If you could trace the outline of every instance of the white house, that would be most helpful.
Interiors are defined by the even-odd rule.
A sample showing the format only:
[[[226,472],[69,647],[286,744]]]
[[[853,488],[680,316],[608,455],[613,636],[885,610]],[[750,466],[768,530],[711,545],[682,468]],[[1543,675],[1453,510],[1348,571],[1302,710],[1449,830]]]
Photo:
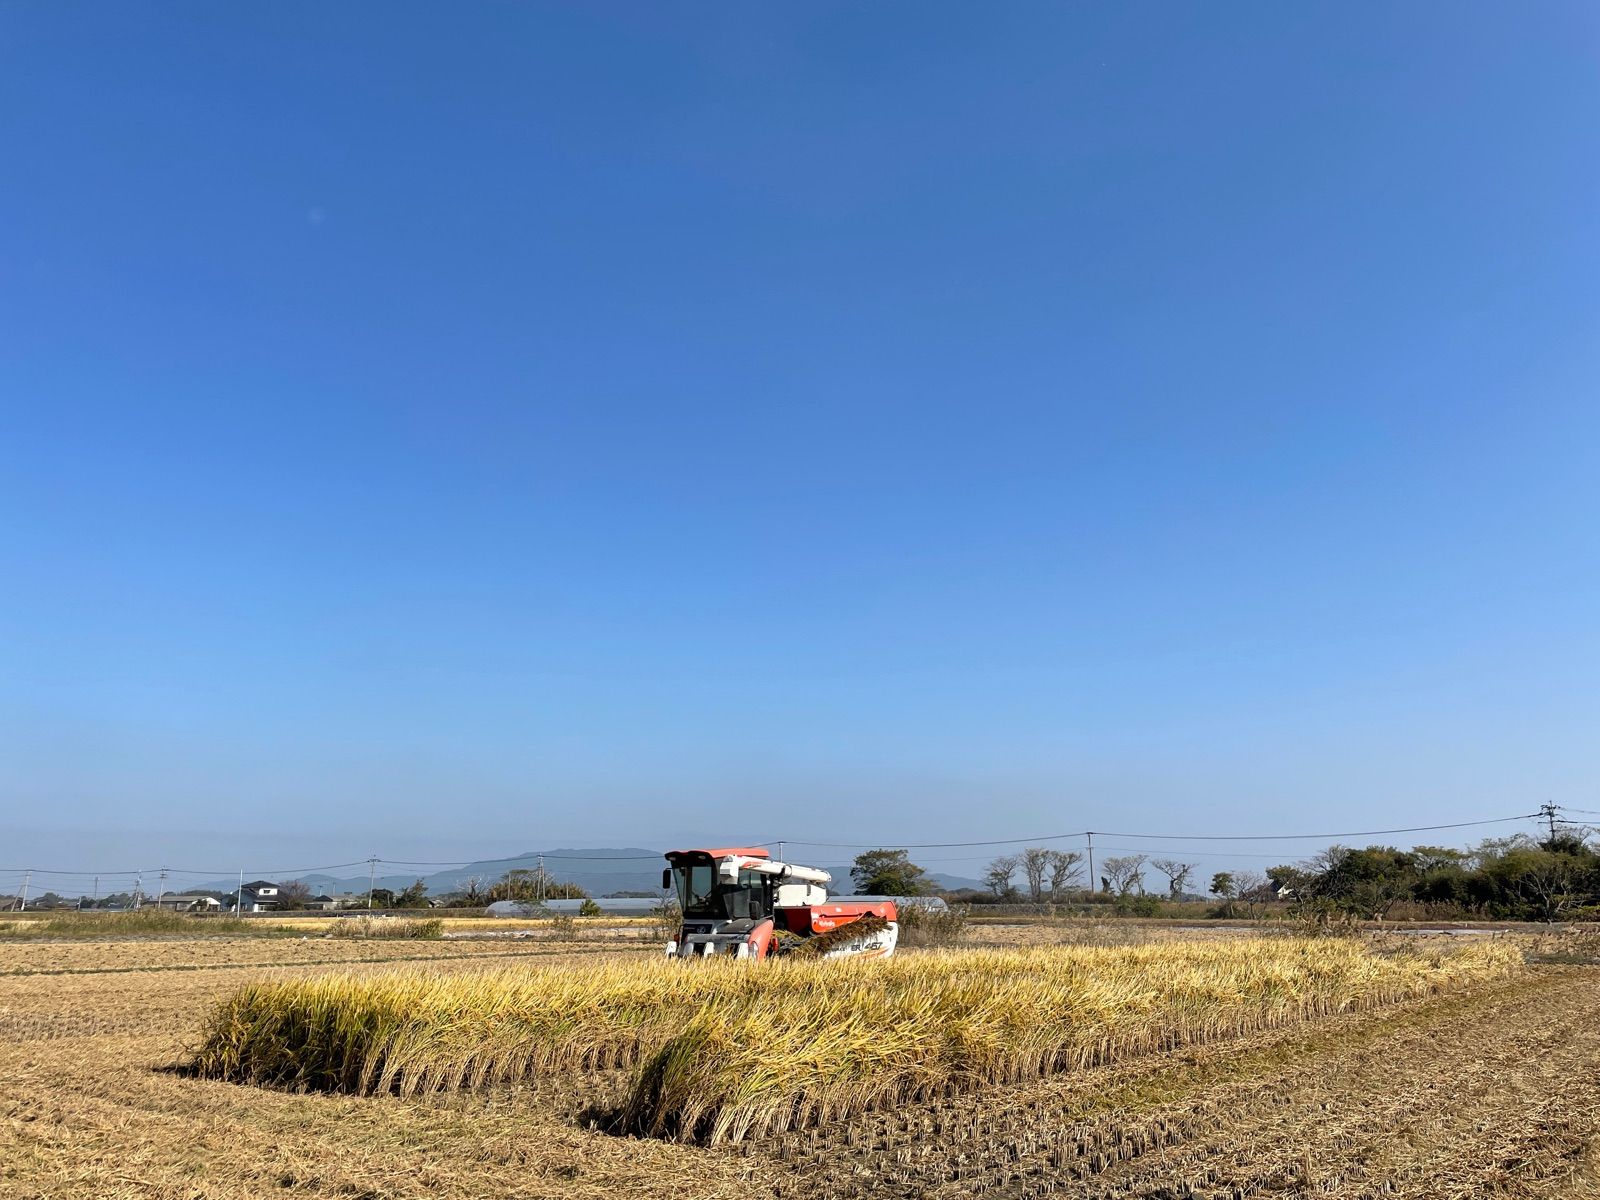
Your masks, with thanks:
[[[244,913],[270,911],[278,907],[280,892],[279,885],[270,881],[258,880],[244,884],[239,895],[239,910]]]

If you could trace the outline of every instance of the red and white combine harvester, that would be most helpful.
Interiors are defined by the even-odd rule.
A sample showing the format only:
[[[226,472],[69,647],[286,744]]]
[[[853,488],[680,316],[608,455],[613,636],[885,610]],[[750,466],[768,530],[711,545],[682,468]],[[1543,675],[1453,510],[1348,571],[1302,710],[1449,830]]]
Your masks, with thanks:
[[[663,872],[663,888],[675,888],[682,916],[680,935],[666,944],[667,955],[683,958],[719,955],[758,959],[794,953],[832,957],[886,957],[894,953],[898,934],[898,914],[893,900],[879,899],[829,902],[825,886],[833,878],[825,870],[774,861],[763,847],[737,847],[670,851],[664,855],[671,865]]]

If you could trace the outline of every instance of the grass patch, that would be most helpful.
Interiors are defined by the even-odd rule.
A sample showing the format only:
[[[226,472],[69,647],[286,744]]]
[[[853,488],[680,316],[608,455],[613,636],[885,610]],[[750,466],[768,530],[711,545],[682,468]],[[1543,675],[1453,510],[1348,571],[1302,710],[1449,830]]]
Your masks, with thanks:
[[[328,937],[342,939],[436,940],[443,938],[444,924],[442,919],[420,919],[363,916],[338,919],[325,932]]]
[[[959,944],[965,939],[969,918],[965,907],[951,907],[941,910],[931,910],[915,905],[902,905],[898,913],[899,938],[902,945],[909,947],[951,947]]]
[[[180,934],[184,935],[283,936],[286,931],[278,927],[236,917],[186,914],[154,909],[121,912],[74,911],[35,917],[24,917],[0,923],[0,938],[15,939],[42,938],[80,938],[90,940],[109,938]]]
[[[1576,965],[1600,965],[1600,928],[1590,925],[1564,929],[1541,935],[1530,940],[1528,955],[1529,961],[1542,963]]]

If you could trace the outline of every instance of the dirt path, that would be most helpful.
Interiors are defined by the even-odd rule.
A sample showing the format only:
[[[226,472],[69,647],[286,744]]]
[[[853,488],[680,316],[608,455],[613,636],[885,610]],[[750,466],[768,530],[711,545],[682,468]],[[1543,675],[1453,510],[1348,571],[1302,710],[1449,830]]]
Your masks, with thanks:
[[[1029,1088],[988,1092],[919,1111],[880,1114],[822,1139],[789,1136],[745,1152],[775,1159],[774,1197],[1026,1198],[1052,1196],[1170,1200],[1255,1197],[1600,1197],[1600,970],[1547,967],[1528,979],[1465,998],[1378,1015],[1343,1018],[1317,1027]]]

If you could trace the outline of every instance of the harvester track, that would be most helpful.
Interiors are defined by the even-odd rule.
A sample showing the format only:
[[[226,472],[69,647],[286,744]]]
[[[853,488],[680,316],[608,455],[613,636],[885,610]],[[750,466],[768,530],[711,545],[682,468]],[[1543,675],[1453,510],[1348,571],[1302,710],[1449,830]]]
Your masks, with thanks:
[[[824,1135],[796,1133],[766,1140],[742,1151],[766,1160],[776,1200],[813,1196],[942,1200],[978,1196],[1004,1200],[1065,1196],[1118,1200],[1245,1200],[1250,1197],[1473,1196],[1600,1197],[1600,969],[1544,968],[1533,975],[1464,996],[1329,1022],[1023,1088],[992,1089],[932,1105],[872,1114]]]

